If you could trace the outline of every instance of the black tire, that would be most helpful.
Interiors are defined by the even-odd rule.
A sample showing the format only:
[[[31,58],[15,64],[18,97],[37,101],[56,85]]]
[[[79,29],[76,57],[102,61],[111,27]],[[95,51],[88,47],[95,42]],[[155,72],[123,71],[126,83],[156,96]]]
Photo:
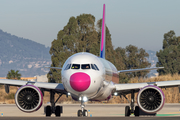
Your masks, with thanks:
[[[61,107],[60,106],[56,106],[55,111],[55,113],[56,117],[60,117],[61,116],[60,112],[61,114]]]
[[[83,116],[87,117],[88,115],[88,111],[84,109],[83,114]]]
[[[52,113],[51,106],[46,106],[46,117],[50,117]]]
[[[63,113],[63,106],[60,106],[60,113]]]
[[[82,110],[78,110],[77,115],[78,117],[82,117],[83,115]]]
[[[125,108],[125,117],[129,117],[130,115],[130,108],[131,107],[127,106]]]
[[[139,117],[139,106],[136,106],[135,108],[134,115],[137,117]]]

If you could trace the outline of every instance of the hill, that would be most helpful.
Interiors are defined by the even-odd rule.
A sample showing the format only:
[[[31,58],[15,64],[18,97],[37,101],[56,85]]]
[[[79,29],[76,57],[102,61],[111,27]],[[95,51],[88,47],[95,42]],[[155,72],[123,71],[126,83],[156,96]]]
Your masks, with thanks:
[[[1,30],[0,31],[0,77],[5,77],[10,69],[19,70],[23,77],[26,77],[38,75],[43,75],[47,73],[48,71],[48,69],[44,69],[43,66],[52,64],[51,63],[51,57],[49,53],[49,47],[44,47],[46,46],[28,39],[21,38],[10,34]]]
[[[158,62],[158,59],[156,55],[156,51],[148,50],[145,51],[149,54],[149,58],[146,59],[151,63],[151,67],[156,67],[156,63]],[[157,70],[151,70],[149,74],[148,72],[148,77],[156,76],[157,74]]]

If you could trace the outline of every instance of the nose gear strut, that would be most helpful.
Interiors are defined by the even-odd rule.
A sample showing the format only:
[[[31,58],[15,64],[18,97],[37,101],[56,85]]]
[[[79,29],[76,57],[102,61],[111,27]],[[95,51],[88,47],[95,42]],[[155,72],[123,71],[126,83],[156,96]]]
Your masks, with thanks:
[[[80,104],[81,110],[78,110],[77,115],[79,117],[87,117],[88,116],[88,112],[85,108],[85,105],[83,100],[81,96],[81,106]]]

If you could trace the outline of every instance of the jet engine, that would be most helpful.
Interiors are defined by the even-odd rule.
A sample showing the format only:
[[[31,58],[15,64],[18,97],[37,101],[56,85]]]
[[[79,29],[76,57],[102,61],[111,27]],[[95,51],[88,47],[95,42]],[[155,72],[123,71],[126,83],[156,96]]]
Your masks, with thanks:
[[[163,91],[158,87],[153,85],[149,85],[147,86],[146,86],[139,91],[137,98],[137,103],[140,109],[145,112],[151,114],[151,113],[155,113],[160,110],[163,106],[165,101],[165,97]]]
[[[31,112],[36,111],[41,107],[43,100],[43,95],[40,89],[35,86],[31,85],[25,85],[21,87],[20,87],[16,93],[15,96],[15,102],[18,108],[24,112]]]

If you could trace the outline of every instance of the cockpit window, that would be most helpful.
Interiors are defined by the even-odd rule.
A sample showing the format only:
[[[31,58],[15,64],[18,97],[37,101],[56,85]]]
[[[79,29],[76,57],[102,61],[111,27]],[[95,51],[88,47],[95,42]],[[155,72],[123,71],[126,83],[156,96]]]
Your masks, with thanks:
[[[64,70],[66,70],[70,69],[71,65],[72,64],[68,64],[65,68]]]
[[[90,69],[90,64],[82,64],[81,67],[81,69]]]
[[[71,70],[72,69],[80,69],[80,64],[72,64]]]
[[[95,63],[94,65],[97,71],[98,70],[100,69],[96,66],[96,65]]]
[[[95,70],[96,70],[96,69],[93,64],[91,64],[91,68]]]

